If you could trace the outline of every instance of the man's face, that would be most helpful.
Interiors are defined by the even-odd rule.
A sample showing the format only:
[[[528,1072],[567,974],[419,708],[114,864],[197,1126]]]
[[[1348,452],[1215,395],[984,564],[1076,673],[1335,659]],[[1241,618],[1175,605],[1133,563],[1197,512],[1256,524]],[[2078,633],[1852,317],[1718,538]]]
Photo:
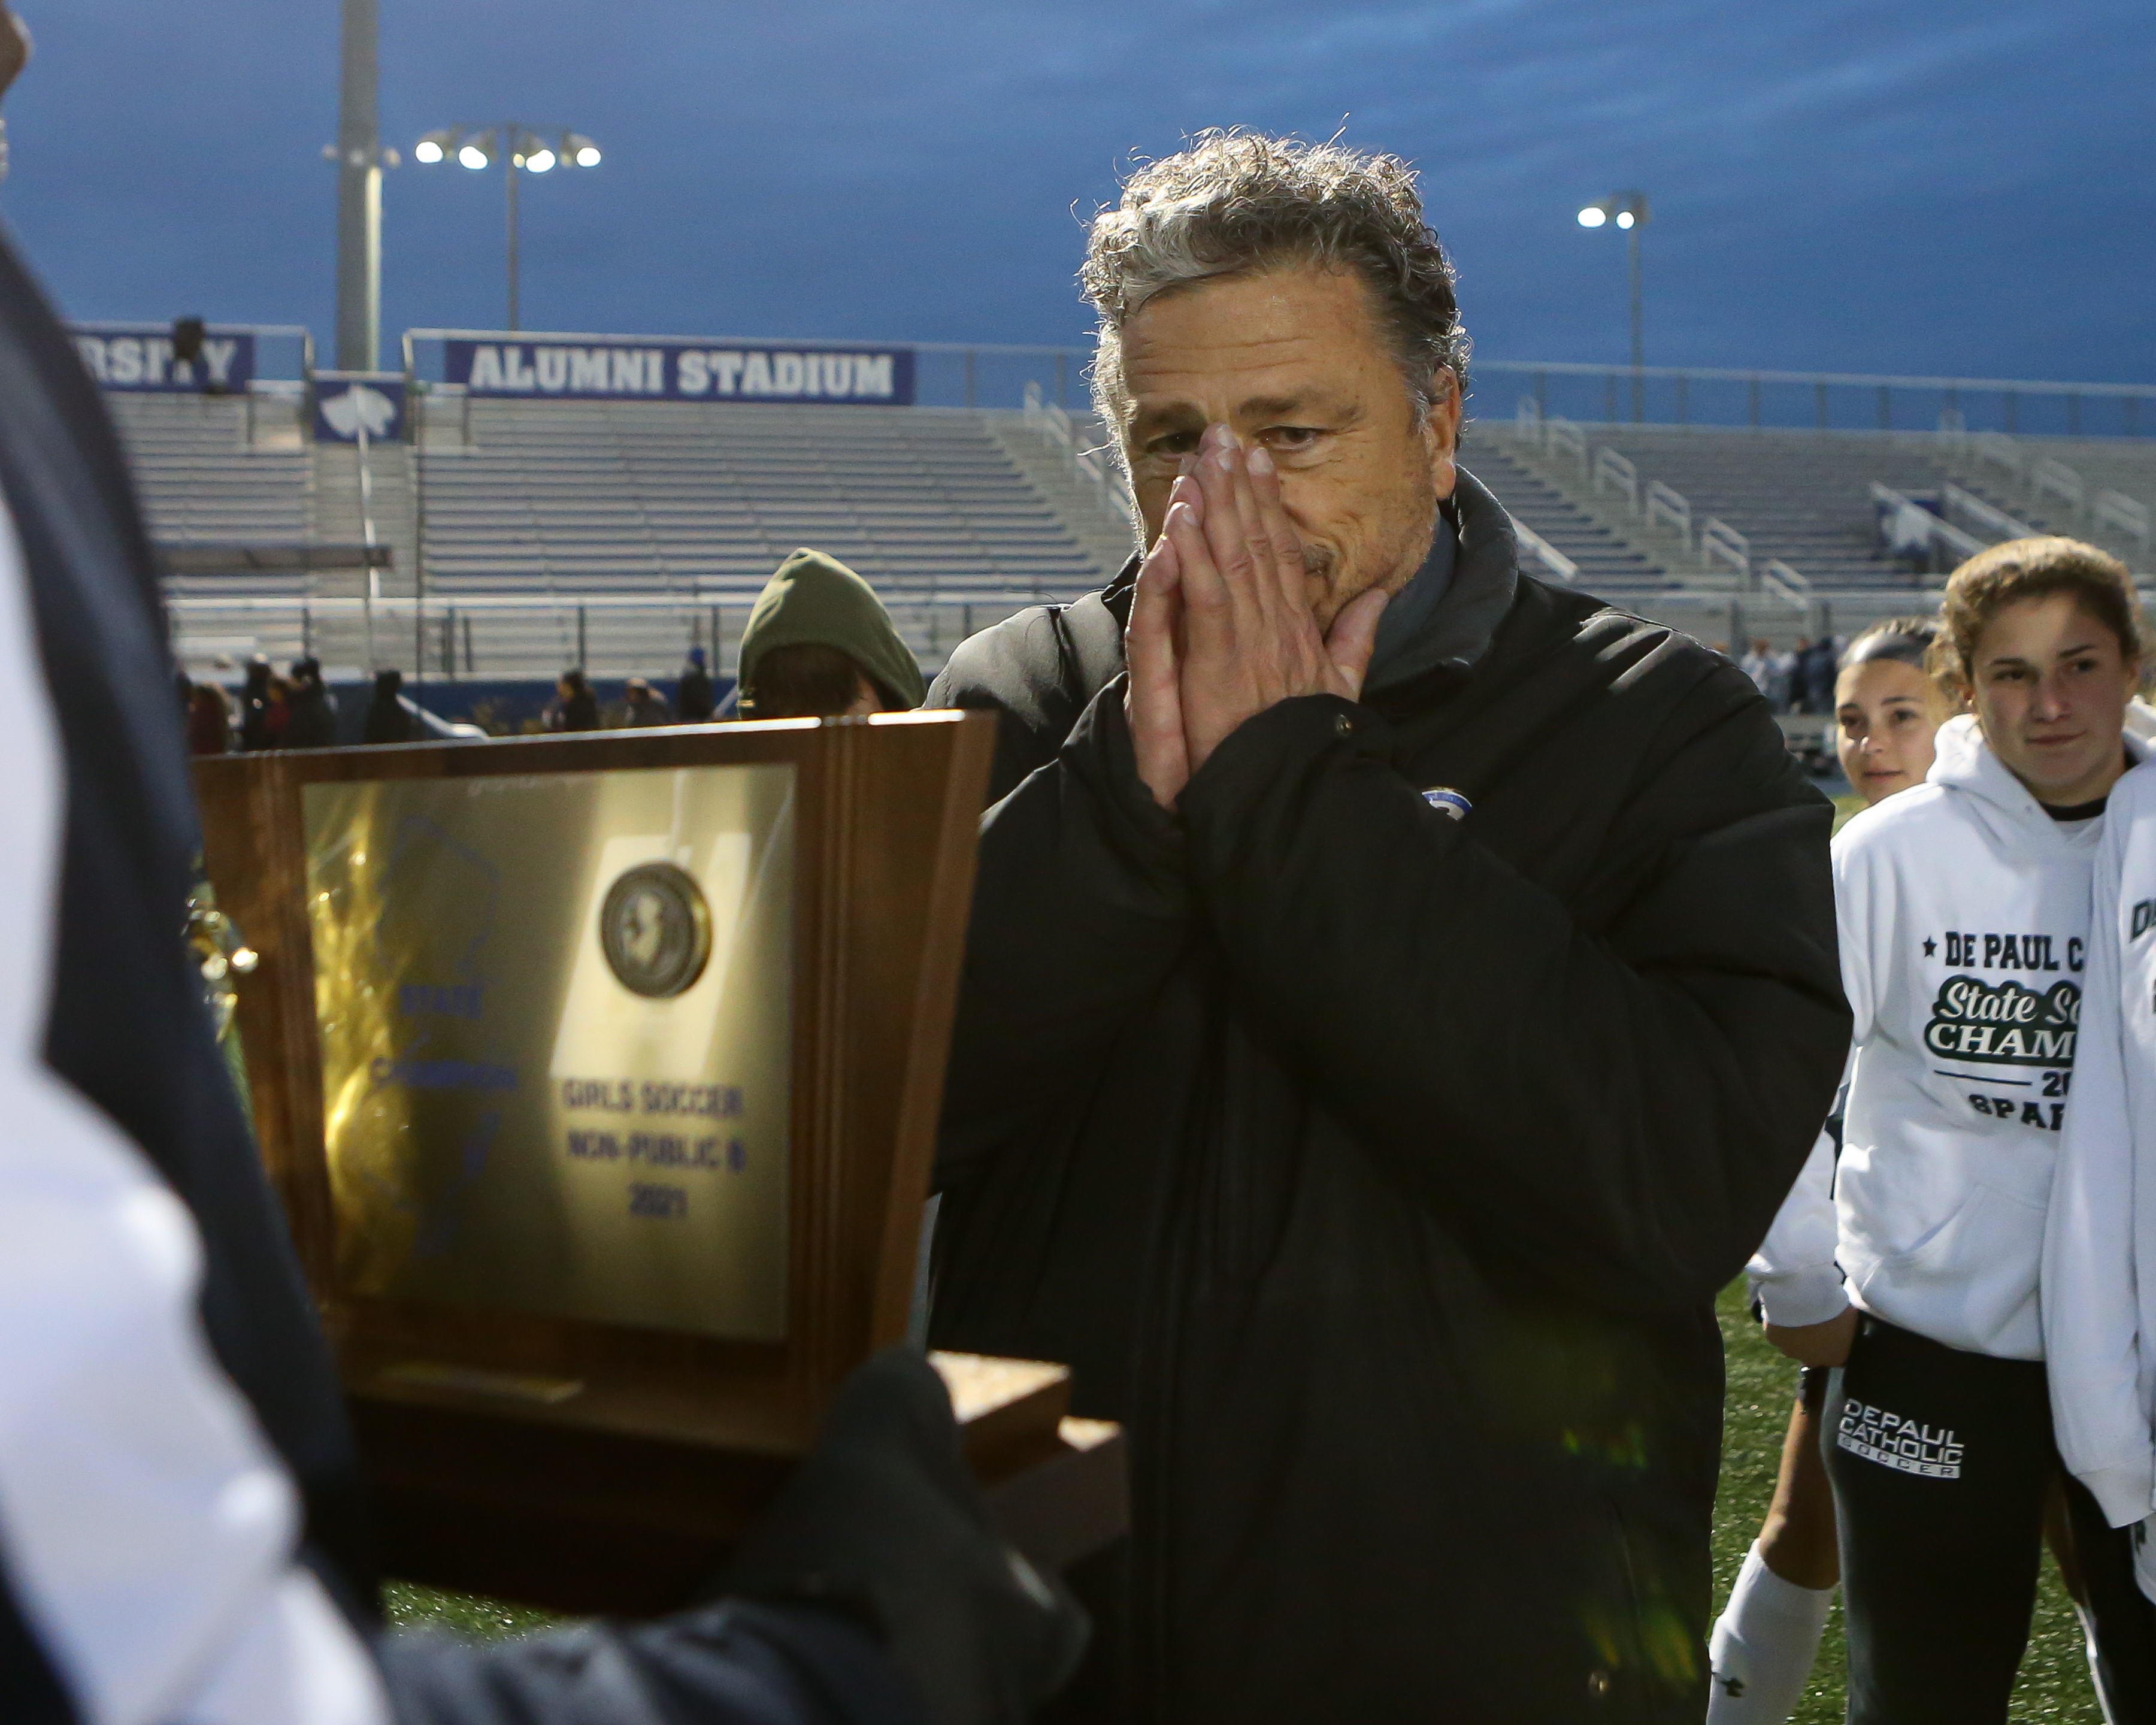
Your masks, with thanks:
[[[1225,423],[1245,445],[1263,444],[1277,465],[1286,512],[1302,543],[1312,603],[1321,626],[1328,626],[1343,604],[1373,585],[1399,592],[1428,556],[1440,501],[1452,494],[1460,402],[1451,372],[1436,374],[1434,405],[1418,428],[1414,403],[1358,275],[1300,265],[1199,284],[1156,296],[1122,326],[1122,365],[1130,401],[1124,438],[1148,547],[1159,536],[1178,468],[1209,424]]]

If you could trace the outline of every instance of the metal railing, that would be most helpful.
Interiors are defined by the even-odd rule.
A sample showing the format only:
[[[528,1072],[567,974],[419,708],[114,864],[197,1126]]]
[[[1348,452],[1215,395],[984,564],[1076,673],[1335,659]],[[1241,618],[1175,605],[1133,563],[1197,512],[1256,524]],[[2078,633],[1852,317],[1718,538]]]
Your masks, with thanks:
[[[1710,569],[1717,558],[1728,565],[1743,582],[1748,582],[1751,572],[1750,543],[1748,537],[1717,517],[1709,517],[1700,529],[1699,542],[1701,569]]]
[[[1568,585],[1577,583],[1578,570],[1577,564],[1541,536],[1514,517],[1512,525],[1516,538],[1522,548],[1532,556],[1558,580]]]
[[[1948,483],[1941,487],[1942,513],[1946,520],[1988,542],[2035,536],[2035,528],[1957,485]]]
[[[452,598],[370,595],[324,596],[290,591],[241,594],[167,593],[176,655],[191,670],[262,653],[276,660],[314,653],[325,635],[336,630],[355,642],[371,620],[381,639],[406,643],[403,651],[383,654],[381,663],[409,666],[415,680],[554,673],[570,665],[599,675],[662,674],[692,646],[706,648],[714,671],[729,671],[755,597],[652,593],[477,594]],[[961,593],[884,593],[886,608],[902,639],[927,663],[937,665],[965,637],[1050,597],[1040,592],[983,589]]]
[[[1135,528],[1136,514],[1119,467],[1102,447],[1089,446],[1070,413],[1060,403],[1045,402],[1039,382],[1029,379],[1023,390],[1023,409],[1025,423],[1063,447],[1081,479],[1096,489],[1105,504]]]
[[[1939,445],[1948,459],[1959,459],[1981,481],[1994,468],[2003,475],[2008,489],[2020,491],[2028,503],[2056,519],[2062,505],[2069,526],[2085,521],[2088,531],[2102,536],[2107,530],[2118,540],[2135,542],[2145,554],[2150,548],[2151,511],[2147,501],[2097,484],[2059,459],[2025,451],[2012,438],[1997,433],[1960,434],[1943,434]],[[1943,493],[1949,517],[1959,512],[1979,522],[1979,530],[1998,538],[2031,536],[2038,529],[1953,485]]]
[[[2151,549],[2151,511],[2147,505],[2113,490],[2098,490],[2091,506],[2092,522],[2098,527],[2108,527],[2123,536],[2136,540],[2145,552]]]
[[[1932,572],[1944,572],[1984,549],[1986,543],[1901,492],[1875,480],[1869,490],[1876,506],[1880,510],[1881,537],[1896,554],[1923,557]]]
[[[1636,467],[1630,459],[1607,446],[1596,449],[1592,469],[1592,492],[1598,495],[1606,485],[1620,492],[1626,498],[1628,513],[1637,513],[1640,506],[1640,490]]]
[[[1674,530],[1688,551],[1691,542],[1691,511],[1687,499],[1661,480],[1650,480],[1645,490],[1644,519],[1650,528],[1660,521]]]
[[[1612,366],[1586,363],[1477,359],[1470,380],[1527,382],[1537,415],[1609,423],[1854,430],[1933,429],[1946,424],[2013,434],[2085,437],[2156,435],[2156,385],[1724,368]]]
[[[1779,559],[1770,561],[1760,572],[1758,589],[1787,607],[1805,614],[1809,618],[1815,597],[1813,583],[1784,561]]]
[[[2134,437],[2156,435],[2156,385],[1721,367],[1635,367],[1587,362],[1481,358],[1471,368],[1470,381],[1527,380],[1537,415],[1588,422],[1883,430],[1969,428],[2018,434]],[[1059,407],[1084,406],[1095,350],[1085,344],[877,341],[863,345],[910,348],[916,357],[916,402],[926,406],[1004,406],[1019,401],[1024,382],[1048,370],[1054,381],[1044,389]],[[442,381],[439,343],[452,336],[493,335],[500,331],[420,328],[404,332],[402,353],[408,377],[422,386]],[[293,343],[292,378],[307,379],[314,369],[312,334],[300,325],[255,325],[257,339]],[[617,332],[518,332],[519,338],[620,341],[634,333]],[[650,341],[708,341],[715,345],[750,338],[652,336]],[[258,348],[258,377],[277,375]],[[142,333],[163,333],[170,325],[144,322]],[[807,345],[829,346],[839,338],[823,338]]]

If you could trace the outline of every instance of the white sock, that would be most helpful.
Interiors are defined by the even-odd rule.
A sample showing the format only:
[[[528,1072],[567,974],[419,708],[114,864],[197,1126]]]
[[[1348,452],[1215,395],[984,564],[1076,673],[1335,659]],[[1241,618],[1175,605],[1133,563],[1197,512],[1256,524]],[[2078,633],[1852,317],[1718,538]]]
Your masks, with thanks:
[[[1711,1686],[1707,1725],[1784,1725],[1801,1698],[1810,1676],[1835,1589],[1805,1589],[1775,1575],[1766,1565],[1756,1541],[1748,1553],[1725,1609],[1715,1625],[1710,1641]]]

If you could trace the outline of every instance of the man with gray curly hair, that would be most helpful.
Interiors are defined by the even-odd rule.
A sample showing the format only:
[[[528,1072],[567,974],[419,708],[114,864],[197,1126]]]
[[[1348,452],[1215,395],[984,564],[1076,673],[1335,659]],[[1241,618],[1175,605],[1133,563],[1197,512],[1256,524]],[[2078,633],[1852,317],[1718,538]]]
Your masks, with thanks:
[[[933,1337],[939,1345],[1073,1362],[1076,1410],[1125,1421],[1133,1448],[1133,1539],[1077,1581],[1100,1632],[1064,1717],[1101,1721],[1695,1720],[1702,1716],[1722,1368],[1712,1302],[1763,1235],[1828,1108],[1846,1045],[1826,846],[1831,810],[1792,763],[1756,688],[1697,643],[1522,571],[1508,516],[1458,461],[1466,349],[1450,270],[1404,162],[1337,146],[1218,132],[1138,172],[1095,223],[1082,280],[1101,318],[1096,386],[1142,516],[1143,548],[1104,593],[1024,613],[962,645],[929,698],[1003,717],[945,1106]]]

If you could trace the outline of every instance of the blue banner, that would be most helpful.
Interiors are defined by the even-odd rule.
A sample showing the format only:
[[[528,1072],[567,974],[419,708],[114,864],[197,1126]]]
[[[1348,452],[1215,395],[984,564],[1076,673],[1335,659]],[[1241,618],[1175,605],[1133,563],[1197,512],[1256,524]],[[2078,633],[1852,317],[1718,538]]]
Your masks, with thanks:
[[[175,361],[171,326],[127,324],[75,323],[69,327],[85,367],[101,388],[126,391],[179,393],[243,393],[255,376],[256,339],[252,330],[213,326],[206,330],[199,359],[191,362]]]
[[[357,442],[362,430],[370,441],[393,441],[403,438],[406,382],[401,373],[386,372],[319,371],[314,374],[315,436],[318,441]]]
[[[444,342],[445,380],[480,397],[699,400],[770,404],[912,405],[915,397],[915,353],[910,347],[811,347],[764,342],[648,341],[632,338],[521,337],[505,333],[498,337],[448,337]]]

